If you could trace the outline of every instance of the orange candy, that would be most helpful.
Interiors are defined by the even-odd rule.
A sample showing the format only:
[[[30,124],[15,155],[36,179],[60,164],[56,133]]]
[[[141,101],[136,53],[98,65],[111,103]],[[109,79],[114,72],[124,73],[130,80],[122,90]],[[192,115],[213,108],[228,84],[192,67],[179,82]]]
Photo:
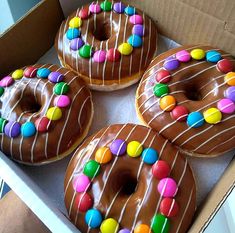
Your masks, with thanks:
[[[145,224],[141,224],[137,226],[136,226],[134,230],[134,233],[151,233],[151,230],[149,226]]]
[[[112,154],[109,148],[107,147],[101,147],[96,151],[95,155],[95,159],[98,163],[102,164],[109,163],[107,162],[111,161],[112,157]]]
[[[162,97],[160,100],[160,108],[164,111],[169,111],[173,110],[176,104],[176,101],[174,97],[170,95],[169,95]]]
[[[235,72],[230,72],[226,74],[224,78],[224,80],[227,84],[231,86],[235,86]]]

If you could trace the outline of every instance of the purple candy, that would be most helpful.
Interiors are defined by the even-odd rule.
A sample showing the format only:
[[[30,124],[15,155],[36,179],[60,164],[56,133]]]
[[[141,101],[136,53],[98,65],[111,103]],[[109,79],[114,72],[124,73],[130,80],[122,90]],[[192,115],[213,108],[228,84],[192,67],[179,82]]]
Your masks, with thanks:
[[[122,2],[118,2],[113,5],[113,10],[118,13],[120,14],[124,12],[125,8],[125,6]]]
[[[167,58],[166,59],[163,65],[165,69],[171,71],[177,69],[180,65],[180,63],[175,57],[171,56]]]
[[[118,233],[130,233],[130,230],[129,230],[125,228],[125,229],[120,230]]]
[[[84,44],[83,40],[80,38],[76,38],[72,40],[71,41],[70,46],[71,50],[72,50],[76,51],[80,49]]]
[[[48,77],[49,80],[54,83],[57,83],[62,81],[64,77],[64,75],[59,72],[51,72]]]
[[[20,123],[14,121],[10,121],[5,125],[4,132],[8,137],[14,138],[20,135],[21,131],[21,127]]]
[[[138,24],[134,25],[134,26],[132,30],[132,34],[138,35],[142,37],[143,35],[144,37],[144,29],[143,25],[139,24]]]
[[[235,102],[235,86],[232,86],[226,89],[228,90],[225,91],[225,95],[226,97],[234,102]]]
[[[117,139],[113,141],[110,147],[110,149],[112,153],[113,154],[118,156],[123,155],[126,151],[127,145],[125,141],[121,139]]]

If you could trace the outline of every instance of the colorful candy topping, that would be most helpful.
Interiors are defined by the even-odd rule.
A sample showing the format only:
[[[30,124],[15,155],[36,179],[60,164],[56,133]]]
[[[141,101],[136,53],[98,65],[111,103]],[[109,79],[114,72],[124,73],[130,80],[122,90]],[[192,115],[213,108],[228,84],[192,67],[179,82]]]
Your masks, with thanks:
[[[166,216],[167,217],[173,217],[177,215],[179,210],[179,208],[178,204],[175,199],[171,198],[164,198],[161,202],[160,206],[160,210],[161,214]]]
[[[139,157],[141,154],[143,150],[143,148],[141,144],[137,141],[133,141],[129,143],[128,142],[127,149],[127,154],[131,157]]]
[[[153,93],[156,97],[160,98],[159,102],[159,106],[162,111],[170,112],[172,119],[176,121],[182,122],[186,121],[188,126],[192,128],[198,128],[204,125],[205,122],[212,124],[218,124],[222,119],[222,113],[227,114],[233,114],[235,111],[235,72],[233,72],[233,63],[229,60],[222,57],[221,53],[215,50],[204,51],[203,49],[197,48],[190,51],[182,50],[177,52],[164,60],[163,67],[157,72],[155,77],[156,83],[153,88]],[[218,101],[217,107],[213,107],[206,110],[203,113],[199,112],[190,112],[185,106],[181,105],[177,105],[176,99],[172,96],[168,84],[172,78],[173,78],[171,72],[179,67],[181,62],[184,63],[191,61],[192,59],[199,60],[206,59],[207,62],[216,63],[217,70],[225,74],[224,79],[224,84],[227,84],[229,86],[226,90],[224,94],[224,98]]]
[[[75,191],[76,189],[76,192],[80,193],[81,192],[85,192],[87,191],[89,187],[91,182],[90,183],[90,179],[86,176],[87,175],[81,174],[77,176],[76,176],[73,181],[73,186]]]
[[[100,229],[101,233],[117,233],[119,227],[119,223],[114,219],[113,218],[109,218],[105,220],[101,223],[101,225]]]
[[[95,209],[91,209],[87,211],[85,217],[85,221],[87,225],[91,228],[98,228],[101,224],[103,219],[101,214],[99,210]]]
[[[21,79],[23,76],[24,71],[21,69],[19,69],[15,71],[12,73],[12,78],[16,80]]]
[[[79,193],[76,195],[75,202],[76,206],[77,206],[79,211],[84,212],[85,212],[91,208],[93,204],[93,200],[91,196],[87,193]]]
[[[156,233],[168,233],[169,231],[170,226],[169,219],[163,215],[159,214],[158,214],[154,216],[151,223],[151,227],[153,232]]]
[[[137,228],[134,229],[134,233],[150,233],[151,231],[150,227],[148,225],[144,224],[141,224],[135,227]]]

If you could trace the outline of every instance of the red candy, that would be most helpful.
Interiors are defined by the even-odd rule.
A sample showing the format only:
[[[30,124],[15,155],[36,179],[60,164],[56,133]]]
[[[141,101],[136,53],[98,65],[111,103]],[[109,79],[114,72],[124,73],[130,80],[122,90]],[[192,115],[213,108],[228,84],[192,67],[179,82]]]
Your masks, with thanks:
[[[93,203],[93,199],[91,197],[88,193],[79,193],[76,195],[75,202],[75,206],[77,206],[79,211],[84,212],[85,212],[92,207]]]
[[[164,198],[161,202],[160,206],[160,210],[161,214],[165,215],[167,217],[172,217],[176,216],[179,210],[179,208],[178,203],[174,200],[176,199],[168,198]]]
[[[186,119],[188,115],[188,109],[186,107],[182,106],[177,106],[172,110],[171,115],[173,119],[181,122],[186,120]]]
[[[88,18],[90,14],[88,9],[86,8],[82,8],[79,12],[79,17],[82,19],[87,19]]]
[[[111,62],[114,62],[119,61],[121,55],[119,51],[116,49],[112,48],[110,49],[109,49],[106,55],[107,56],[107,60]]]
[[[158,160],[152,167],[152,173],[154,177],[160,180],[169,176],[170,170],[170,166],[166,162],[162,160]]]
[[[32,67],[27,67],[24,71],[23,75],[28,78],[31,78],[36,77],[37,69],[38,68]]]
[[[160,83],[166,83],[170,81],[171,75],[169,71],[165,70],[162,70],[158,72],[156,76],[156,81]]]
[[[233,64],[230,60],[226,59],[223,59],[221,60],[217,63],[217,67],[221,72],[226,73],[233,71]]]
[[[50,121],[47,117],[43,117],[38,119],[35,121],[36,128],[38,132],[43,132],[41,133],[47,132],[49,127]]]

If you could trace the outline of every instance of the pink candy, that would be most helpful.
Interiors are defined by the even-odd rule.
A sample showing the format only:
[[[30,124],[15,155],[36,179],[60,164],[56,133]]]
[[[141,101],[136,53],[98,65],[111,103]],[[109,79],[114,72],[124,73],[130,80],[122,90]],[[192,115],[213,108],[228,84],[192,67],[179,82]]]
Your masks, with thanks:
[[[138,15],[132,15],[129,20],[131,21],[129,22],[135,25],[138,24],[143,24],[143,20],[142,16]]]
[[[96,14],[101,12],[101,8],[99,4],[93,3],[89,6],[89,8],[90,12]]]
[[[94,61],[98,63],[103,63],[105,61],[106,57],[106,52],[103,50],[99,50],[95,52],[93,56]]]
[[[185,50],[183,50],[176,53],[176,59],[181,62],[187,62],[191,60],[191,56],[189,52]]]
[[[0,86],[3,87],[7,87],[13,84],[14,83],[14,79],[10,76],[8,76],[4,77],[1,81],[0,79]]]
[[[234,102],[229,99],[225,98],[223,99],[221,99],[217,104],[218,109],[223,113],[230,114],[234,113],[235,111],[235,106]]]
[[[64,107],[68,107],[66,106],[70,105],[70,98],[68,96],[64,95],[61,95],[57,96],[54,100],[54,104],[55,106],[63,108]]]
[[[178,190],[178,187],[174,179],[170,178],[164,178],[160,180],[157,188],[159,193],[160,193],[161,196],[166,197],[174,197],[176,194]]]
[[[85,175],[84,174],[80,174],[80,175],[75,176],[73,180],[73,187],[75,191],[80,193],[81,192],[86,192],[89,187],[91,183],[89,178]]]

